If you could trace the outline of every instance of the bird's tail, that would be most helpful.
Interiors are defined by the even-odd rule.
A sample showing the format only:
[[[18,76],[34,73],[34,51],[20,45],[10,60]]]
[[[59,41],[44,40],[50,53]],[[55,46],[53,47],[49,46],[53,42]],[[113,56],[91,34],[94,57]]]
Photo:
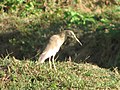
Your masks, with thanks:
[[[42,53],[39,58],[39,60],[38,58],[39,63],[44,63],[45,59],[46,59],[46,55],[43,53]]]

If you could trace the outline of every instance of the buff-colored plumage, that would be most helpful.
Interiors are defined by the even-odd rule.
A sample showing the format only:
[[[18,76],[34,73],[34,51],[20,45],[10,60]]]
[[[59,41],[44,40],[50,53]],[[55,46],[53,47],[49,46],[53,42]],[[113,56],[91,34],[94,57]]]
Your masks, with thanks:
[[[51,36],[49,41],[45,49],[40,56],[38,61],[40,62],[38,63],[42,63],[48,58],[49,58],[50,68],[52,68],[51,62],[50,58],[51,59],[52,56],[52,60],[55,71],[56,69],[54,62],[54,58],[56,54],[59,50],[62,45],[65,41],[68,35],[69,36],[73,36],[82,46],[82,43],[78,40],[73,31],[69,30],[65,30],[56,35]]]

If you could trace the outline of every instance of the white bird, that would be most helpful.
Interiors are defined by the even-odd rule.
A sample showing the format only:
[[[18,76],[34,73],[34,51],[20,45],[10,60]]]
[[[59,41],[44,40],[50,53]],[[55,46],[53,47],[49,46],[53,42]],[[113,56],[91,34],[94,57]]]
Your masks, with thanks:
[[[66,30],[62,31],[58,34],[51,36],[49,41],[45,49],[40,56],[38,61],[40,62],[38,63],[44,63],[44,62],[48,57],[49,59],[50,68],[52,68],[51,59],[52,56],[52,61],[54,69],[56,70],[56,67],[54,63],[54,58],[56,54],[59,50],[62,45],[65,41],[68,36],[73,37],[75,38],[77,42],[79,42],[82,47],[82,43],[78,40],[73,31],[69,30]]]

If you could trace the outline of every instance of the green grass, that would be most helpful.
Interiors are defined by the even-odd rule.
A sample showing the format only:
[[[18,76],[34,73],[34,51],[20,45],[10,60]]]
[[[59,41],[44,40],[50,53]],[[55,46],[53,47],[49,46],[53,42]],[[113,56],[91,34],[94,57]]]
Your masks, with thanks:
[[[49,69],[49,64],[50,63],[46,62],[43,64],[37,65],[34,61],[26,60],[21,61],[14,58],[4,57],[6,58],[0,58],[0,89],[3,90],[44,90],[48,89],[49,90],[90,90],[116,90],[120,89],[120,76],[119,74],[109,70],[110,69],[103,69],[95,65],[92,65],[88,63],[80,63],[80,64],[68,61],[59,62],[59,61],[56,62],[57,72],[54,71],[54,69]]]

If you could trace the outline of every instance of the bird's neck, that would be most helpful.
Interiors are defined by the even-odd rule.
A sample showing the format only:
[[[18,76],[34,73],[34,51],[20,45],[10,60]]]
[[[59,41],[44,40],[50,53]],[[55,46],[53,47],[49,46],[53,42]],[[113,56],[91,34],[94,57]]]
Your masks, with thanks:
[[[66,33],[64,31],[60,33],[60,37],[64,39],[68,38],[67,37]]]

